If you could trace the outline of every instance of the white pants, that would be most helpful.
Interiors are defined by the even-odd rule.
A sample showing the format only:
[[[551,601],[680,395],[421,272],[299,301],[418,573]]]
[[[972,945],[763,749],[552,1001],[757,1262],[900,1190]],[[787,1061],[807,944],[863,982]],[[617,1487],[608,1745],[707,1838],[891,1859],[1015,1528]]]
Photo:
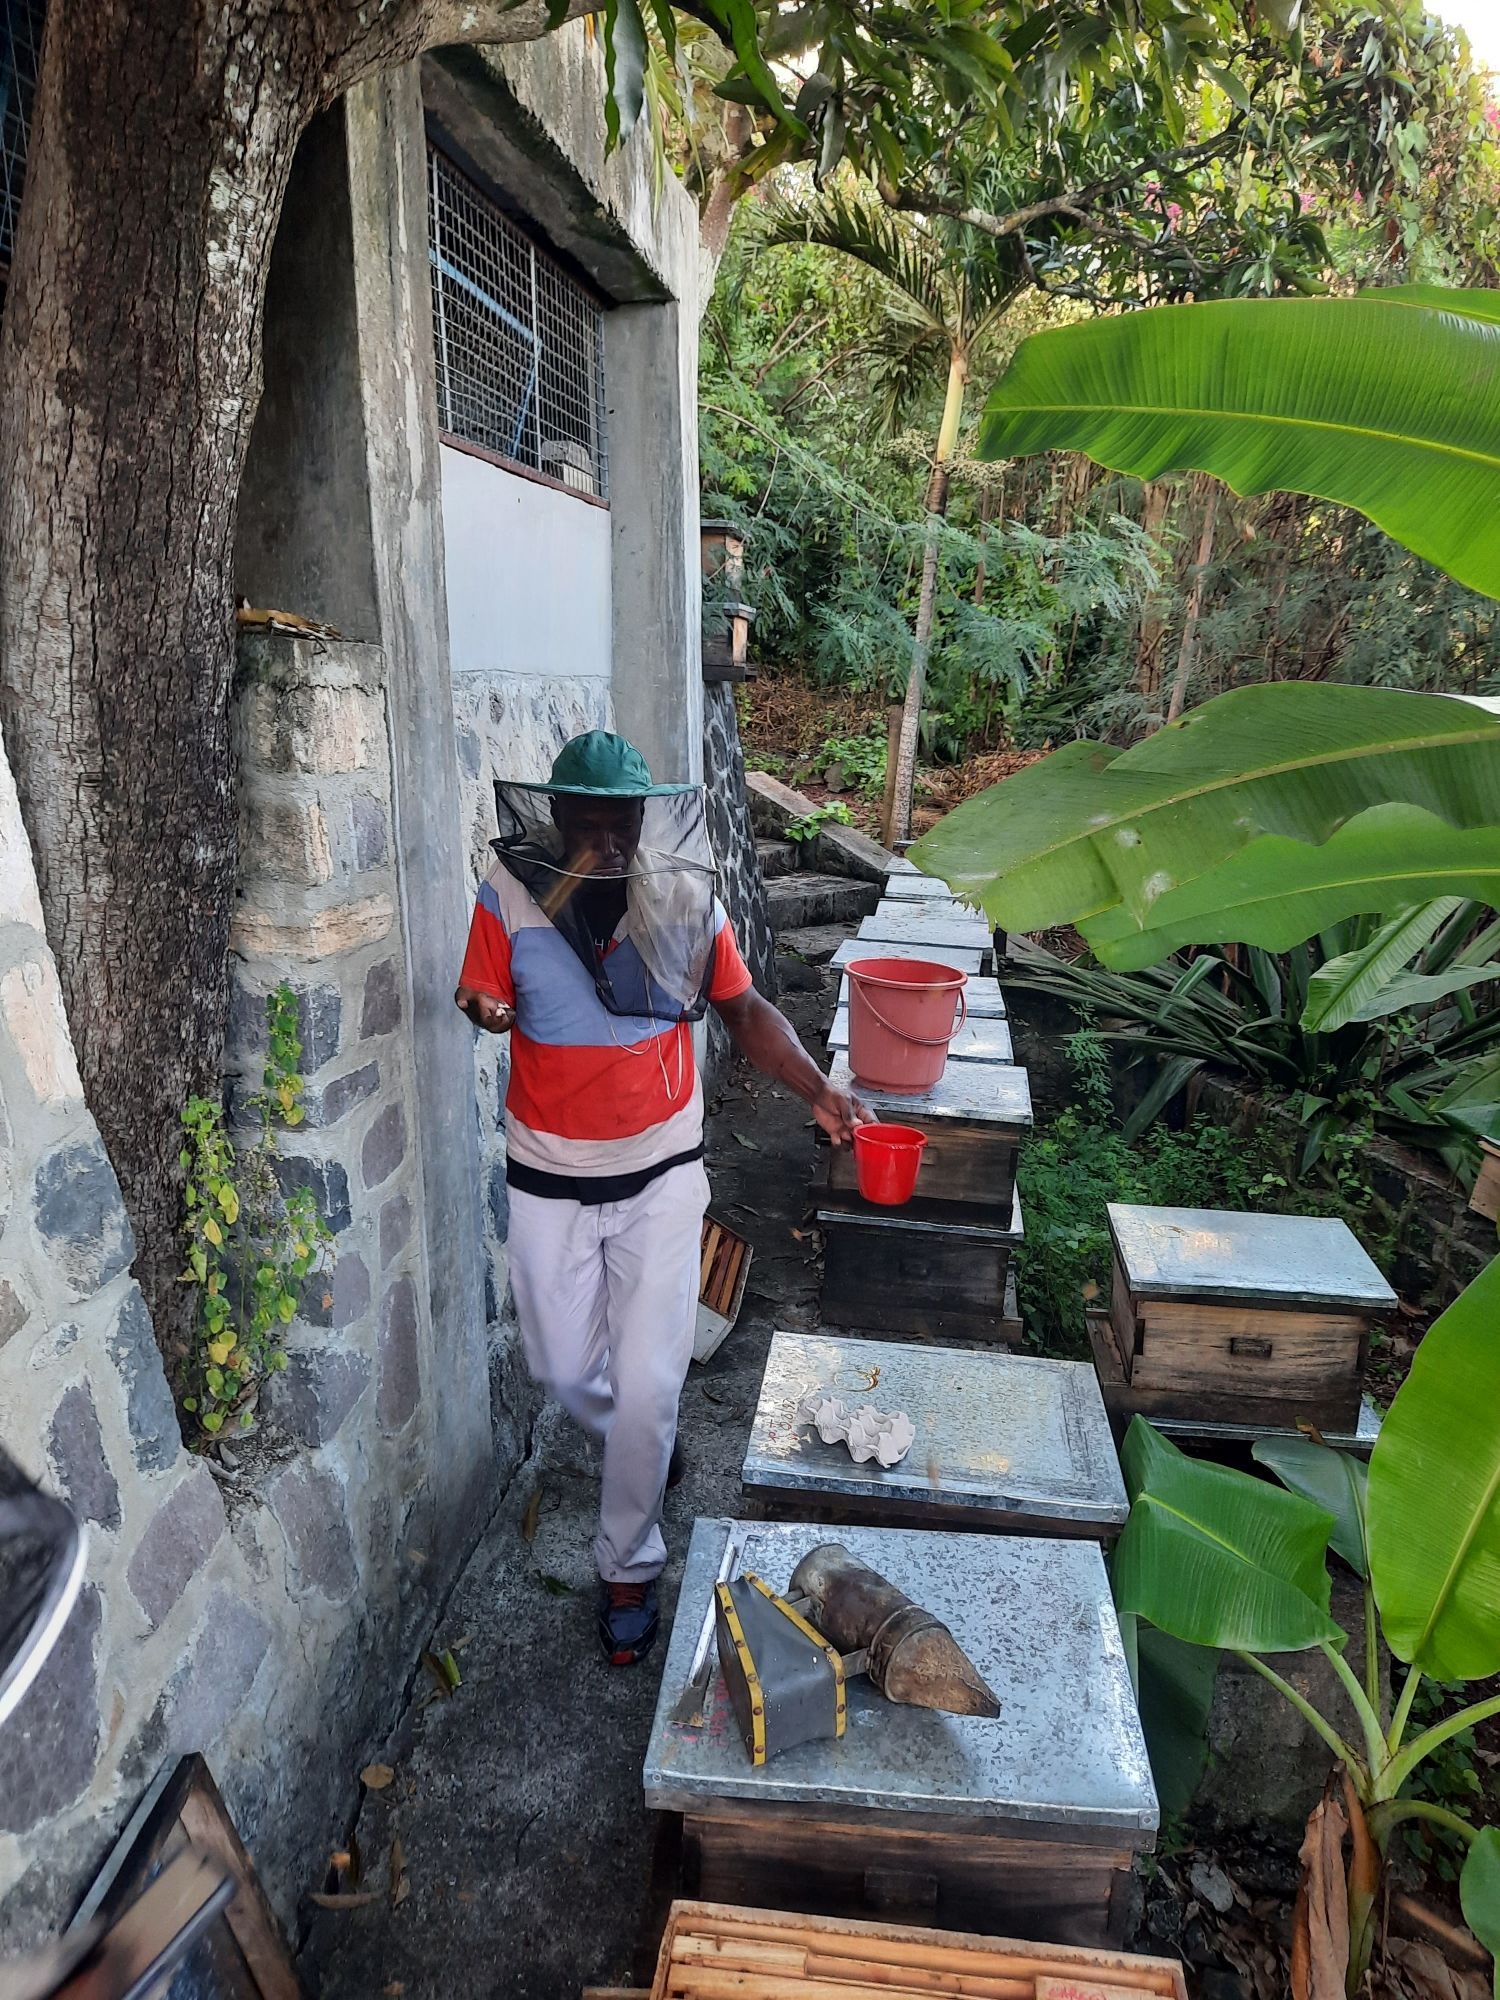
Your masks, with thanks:
[[[639,1582],[661,1571],[667,1555],[659,1524],[682,1387],[692,1355],[700,1263],[701,1225],[709,1194],[707,1175],[700,1160],[674,1167],[629,1200],[592,1206],[509,1189],[510,1274],[528,1367],[534,1377],[584,1429],[604,1440],[600,1517],[595,1549],[598,1572],[606,1581]]]

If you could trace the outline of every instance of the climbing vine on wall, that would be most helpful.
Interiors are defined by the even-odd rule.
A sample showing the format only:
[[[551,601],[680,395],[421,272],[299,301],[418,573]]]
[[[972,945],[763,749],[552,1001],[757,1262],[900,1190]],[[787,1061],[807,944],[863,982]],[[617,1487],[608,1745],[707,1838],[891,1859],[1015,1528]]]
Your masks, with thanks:
[[[228,1130],[222,1101],[194,1096],[181,1112],[184,1140],[179,1159],[186,1176],[181,1230],[187,1255],[181,1281],[196,1288],[197,1306],[184,1382],[183,1407],[210,1437],[230,1423],[249,1430],[264,1380],[289,1365],[283,1340],[308,1280],[328,1268],[332,1237],[308,1186],[284,1190],[276,1174],[279,1129],[299,1125],[305,1116],[297,999],[285,983],[266,996],[268,1049],[261,1087],[245,1103],[255,1137],[237,1147]]]

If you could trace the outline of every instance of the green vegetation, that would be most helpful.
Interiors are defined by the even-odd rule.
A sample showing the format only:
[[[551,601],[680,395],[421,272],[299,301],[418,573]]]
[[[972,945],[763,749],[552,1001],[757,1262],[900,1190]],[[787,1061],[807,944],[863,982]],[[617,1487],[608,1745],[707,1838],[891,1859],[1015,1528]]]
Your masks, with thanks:
[[[285,983],[266,997],[268,1052],[260,1088],[244,1106],[256,1136],[238,1148],[229,1135],[222,1103],[194,1096],[181,1113],[185,1140],[179,1159],[186,1178],[181,1232],[187,1254],[182,1280],[195,1288],[197,1302],[192,1349],[185,1364],[183,1406],[211,1438],[229,1422],[250,1429],[260,1388],[268,1374],[286,1369],[285,1330],[295,1315],[304,1287],[330,1260],[331,1235],[307,1186],[284,1191],[276,1170],[278,1129],[300,1124],[303,1116],[297,997]]]
[[[1500,1260],[1496,1260],[1430,1329],[1385,1421],[1367,1473],[1357,1461],[1308,1439],[1261,1443],[1255,1454],[1288,1490],[1282,1492],[1247,1474],[1187,1458],[1138,1417],[1127,1437],[1122,1459],[1133,1508],[1113,1561],[1113,1583],[1122,1618],[1186,1646],[1233,1651],[1278,1689],[1325,1742],[1345,1777],[1341,1814],[1352,1838],[1346,1874],[1339,1838],[1333,1844],[1338,1878],[1315,1865],[1307,1888],[1325,1897],[1336,1882],[1349,1912],[1347,1991],[1356,1993],[1369,1962],[1378,1923],[1382,1868],[1394,1832],[1411,1823],[1440,1828],[1464,1849],[1460,1883],[1464,1918],[1490,1950],[1500,1949],[1500,1829],[1480,1828],[1412,1788],[1419,1769],[1500,1709],[1500,1696],[1490,1695],[1417,1727],[1413,1709],[1426,1681],[1477,1682],[1500,1672],[1500,1572],[1492,1554],[1500,1538],[1500,1363],[1492,1334],[1500,1299]],[[1341,1684],[1347,1715],[1325,1716],[1270,1665],[1263,1655],[1318,1649]],[[1362,1657],[1357,1667],[1344,1656],[1349,1637],[1331,1616],[1330,1548],[1364,1586]],[[1386,1656],[1406,1670],[1392,1686]]]

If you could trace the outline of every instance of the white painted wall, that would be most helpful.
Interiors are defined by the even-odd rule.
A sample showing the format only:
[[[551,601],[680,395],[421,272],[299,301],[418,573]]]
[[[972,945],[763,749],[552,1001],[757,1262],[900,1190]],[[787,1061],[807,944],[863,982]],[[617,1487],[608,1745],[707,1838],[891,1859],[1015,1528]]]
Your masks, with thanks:
[[[443,444],[440,448],[445,565],[452,674],[496,673],[610,680],[612,663],[611,518],[608,511]]]

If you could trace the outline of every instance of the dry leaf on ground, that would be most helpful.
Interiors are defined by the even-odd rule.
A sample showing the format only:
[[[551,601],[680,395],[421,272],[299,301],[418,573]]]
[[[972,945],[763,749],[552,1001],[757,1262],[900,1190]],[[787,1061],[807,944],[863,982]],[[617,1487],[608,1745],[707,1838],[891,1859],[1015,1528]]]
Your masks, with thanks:
[[[1292,2000],[1344,2000],[1350,1950],[1347,1884],[1342,1847],[1349,1827],[1341,1799],[1330,1789],[1312,1812],[1300,1854],[1303,1872],[1294,1914],[1291,1968]]]

